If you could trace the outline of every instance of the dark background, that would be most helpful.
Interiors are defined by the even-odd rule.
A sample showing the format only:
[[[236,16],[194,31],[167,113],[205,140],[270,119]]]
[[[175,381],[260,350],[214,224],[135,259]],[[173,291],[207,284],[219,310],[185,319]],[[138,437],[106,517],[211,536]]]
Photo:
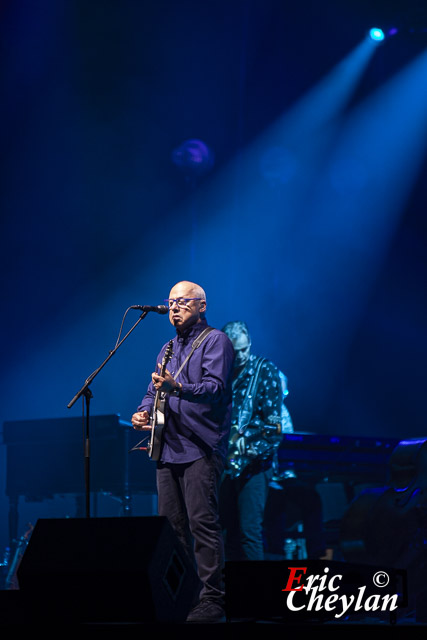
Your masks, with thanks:
[[[246,320],[252,333],[254,351],[270,358],[289,376],[289,406],[296,429],[325,434],[372,435],[387,439],[425,435],[426,271],[427,12],[422,2],[241,0],[195,1],[140,0],[2,1],[0,11],[1,105],[1,212],[2,335],[0,422],[81,416],[81,401],[68,410],[67,404],[116,343],[124,313],[131,304],[161,304],[174,283],[184,278],[198,282],[207,290],[209,323],[220,328],[229,320]],[[146,388],[160,346],[173,335],[167,317],[149,313],[92,383],[92,414],[119,414],[128,421]],[[190,138],[203,141],[212,153],[206,172],[185,171],[174,162],[174,151]],[[352,57],[371,26],[398,27],[398,33],[363,57]],[[7,504],[2,481],[2,539],[6,540]],[[122,336],[138,318],[137,310],[125,317]],[[329,91],[318,94],[330,77]],[[36,504],[34,518],[46,507]],[[57,455],[46,444],[45,456]],[[2,446],[2,477],[6,457]]]

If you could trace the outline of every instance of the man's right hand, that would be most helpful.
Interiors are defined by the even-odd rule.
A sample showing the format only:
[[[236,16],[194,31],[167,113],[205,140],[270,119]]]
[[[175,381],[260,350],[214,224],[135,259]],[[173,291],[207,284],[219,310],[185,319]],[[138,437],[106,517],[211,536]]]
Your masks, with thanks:
[[[132,415],[131,422],[134,428],[138,430],[140,429],[144,430],[145,429],[150,429],[149,421],[150,417],[148,411],[143,411],[141,412],[137,412]]]

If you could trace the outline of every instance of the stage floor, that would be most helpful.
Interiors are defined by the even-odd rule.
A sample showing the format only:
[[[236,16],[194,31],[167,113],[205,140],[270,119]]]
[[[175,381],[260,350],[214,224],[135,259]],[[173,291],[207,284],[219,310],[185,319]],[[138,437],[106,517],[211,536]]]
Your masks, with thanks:
[[[415,613],[399,614],[394,618],[387,616],[380,618],[373,616],[354,616],[344,620],[329,620],[321,621],[311,620],[298,622],[291,619],[252,619],[231,618],[224,623],[214,624],[195,624],[180,622],[129,621],[120,619],[120,614],[115,621],[90,620],[77,623],[71,612],[66,618],[56,616],[54,611],[49,611],[49,602],[46,602],[46,612],[39,611],[39,616],[34,617],[28,610],[19,590],[0,590],[0,628],[4,629],[22,627],[20,628],[60,629],[69,630],[73,628],[80,628],[88,630],[109,629],[118,629],[122,631],[141,630],[147,629],[159,631],[175,630],[180,627],[185,627],[181,630],[188,637],[209,629],[221,634],[236,634],[260,632],[264,635],[274,632],[274,637],[278,638],[278,633],[288,633],[291,628],[293,633],[319,631],[321,627],[329,635],[351,633],[355,632],[360,633],[370,630],[376,634],[384,632],[389,634],[395,631],[401,633],[412,629],[427,628],[427,623],[416,619]]]

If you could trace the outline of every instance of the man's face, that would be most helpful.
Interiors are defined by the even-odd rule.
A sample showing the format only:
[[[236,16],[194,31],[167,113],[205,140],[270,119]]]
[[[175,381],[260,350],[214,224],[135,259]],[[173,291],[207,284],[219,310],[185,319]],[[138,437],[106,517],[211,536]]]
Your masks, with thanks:
[[[206,309],[206,301],[198,299],[196,300],[189,300],[184,303],[183,299],[196,298],[198,297],[190,285],[185,283],[179,283],[171,289],[169,296],[169,300],[182,300],[181,304],[174,302],[170,304],[169,318],[172,325],[181,333],[194,324],[200,321],[201,315]]]
[[[234,364],[235,368],[240,368],[245,366],[250,356],[251,343],[249,337],[245,334],[241,334],[235,338],[231,338],[235,353],[235,357]]]

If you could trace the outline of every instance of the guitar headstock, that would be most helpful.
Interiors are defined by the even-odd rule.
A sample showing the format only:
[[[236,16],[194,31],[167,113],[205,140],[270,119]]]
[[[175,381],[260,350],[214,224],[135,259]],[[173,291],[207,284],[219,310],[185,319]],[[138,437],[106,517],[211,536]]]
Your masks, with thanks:
[[[162,366],[166,366],[166,365],[170,360],[173,354],[173,340],[170,340],[166,348],[163,358],[162,362]]]
[[[170,360],[173,354],[173,340],[170,340],[168,344],[165,351],[160,368],[160,376],[164,376],[166,369],[167,364]]]

